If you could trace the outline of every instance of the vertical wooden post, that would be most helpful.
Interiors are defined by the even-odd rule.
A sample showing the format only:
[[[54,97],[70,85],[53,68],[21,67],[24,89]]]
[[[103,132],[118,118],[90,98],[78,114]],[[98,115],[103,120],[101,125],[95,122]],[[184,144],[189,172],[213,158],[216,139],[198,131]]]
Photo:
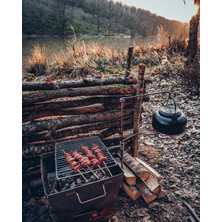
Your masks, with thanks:
[[[133,142],[133,148],[132,152],[134,157],[136,157],[138,156],[139,138],[139,130],[140,118],[142,102],[143,98],[141,97],[137,97],[135,102],[134,119],[134,125],[133,134],[135,134]],[[146,68],[144,64],[140,63],[138,67],[139,68],[138,72],[138,76],[137,89],[136,95],[142,95],[144,91],[144,82],[145,68]]]
[[[126,78],[127,77],[130,75],[131,69],[132,59],[133,51],[133,47],[129,47],[128,49],[127,62],[127,66],[125,74]]]

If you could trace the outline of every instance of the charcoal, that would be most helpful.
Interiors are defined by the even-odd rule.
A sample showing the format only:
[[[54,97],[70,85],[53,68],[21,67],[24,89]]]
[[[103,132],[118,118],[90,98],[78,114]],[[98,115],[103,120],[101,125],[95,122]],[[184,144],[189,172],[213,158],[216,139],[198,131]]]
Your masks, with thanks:
[[[95,181],[97,178],[92,174],[90,177],[91,181]]]
[[[68,183],[66,183],[64,187],[65,189],[69,189],[70,188],[70,184]]]
[[[98,177],[101,179],[103,177],[103,173],[101,171],[97,173]]]
[[[64,178],[59,181],[63,182],[61,183],[64,184],[67,182],[67,178]]]
[[[74,180],[74,178],[73,177],[69,177],[67,181],[67,182],[71,184]]]
[[[79,178],[78,177],[76,181],[77,185],[78,185],[82,184],[82,180]]]
[[[70,186],[70,188],[74,188],[75,186],[75,182],[72,182]]]

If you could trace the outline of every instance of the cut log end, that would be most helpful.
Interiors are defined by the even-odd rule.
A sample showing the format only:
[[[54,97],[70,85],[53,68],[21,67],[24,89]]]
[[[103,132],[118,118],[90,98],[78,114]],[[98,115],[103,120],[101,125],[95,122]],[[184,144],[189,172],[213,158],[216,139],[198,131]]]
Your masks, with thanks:
[[[124,190],[128,195],[131,199],[135,201],[136,200],[141,196],[141,194],[137,187],[135,186],[128,186],[127,184],[123,183],[123,188]]]

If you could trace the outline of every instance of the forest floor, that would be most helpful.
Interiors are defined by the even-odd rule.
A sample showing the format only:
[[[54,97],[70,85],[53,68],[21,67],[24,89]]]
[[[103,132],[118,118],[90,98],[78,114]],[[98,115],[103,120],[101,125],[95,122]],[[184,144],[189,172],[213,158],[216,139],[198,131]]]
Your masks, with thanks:
[[[150,102],[144,103],[143,119],[140,134],[140,138],[139,157],[149,164],[161,174],[164,178],[162,181],[161,185],[167,192],[167,196],[162,199],[157,199],[147,205],[140,196],[139,200],[133,201],[124,193],[121,194],[119,199],[116,203],[114,212],[113,221],[124,221],[165,222],[180,222],[189,221],[190,214],[186,207],[182,204],[182,200],[187,202],[193,209],[198,216],[200,216],[200,130],[200,103],[199,96],[193,94],[186,88],[184,86],[179,76],[167,79],[160,75],[156,75],[153,80],[153,83],[148,85],[146,92],[154,92],[167,90],[167,86],[162,87],[160,82],[176,83],[175,98],[178,108],[187,116],[188,122],[186,131],[182,134],[174,136],[169,136],[162,134],[148,135],[154,132],[150,124],[151,120],[151,116],[162,104],[153,102],[152,101],[160,100],[160,98],[150,98]]]
[[[162,199],[157,199],[147,205],[141,197],[134,201],[122,191],[120,191],[119,198],[115,204],[112,216],[109,221],[112,222],[133,222],[137,221],[150,222],[180,222],[189,221],[190,214],[186,207],[181,202],[185,201],[191,206],[198,216],[200,216],[200,101],[199,94],[194,92],[184,84],[184,80],[181,75],[176,75],[177,71],[173,73],[165,66],[163,71],[158,67],[147,70],[152,81],[147,87],[146,92],[150,93],[170,90],[175,97],[178,108],[187,116],[188,120],[186,131],[182,134],[174,136],[169,136],[161,134],[150,134],[155,133],[151,126],[151,116],[164,102],[162,95],[150,97],[150,101],[143,104],[142,123],[140,130],[140,136],[139,157],[149,164],[160,173],[163,177],[161,185],[167,193],[166,197]],[[31,192],[27,191],[23,192],[23,221],[55,221],[52,216],[49,204],[42,188],[42,187]],[[44,81],[45,76],[40,76],[28,81]],[[23,76],[23,81],[26,81],[29,76],[26,72]],[[180,70],[180,63],[172,66]],[[137,67],[133,67],[132,73],[137,73]],[[67,80],[63,78],[59,80]]]
[[[150,119],[151,115],[162,103],[154,101],[161,101],[162,96],[151,98],[150,102],[144,103],[143,120],[140,133],[140,138],[139,157],[148,163],[164,177],[162,181],[161,185],[167,192],[167,196],[162,199],[157,199],[149,204],[146,204],[142,197],[134,201],[121,190],[119,198],[115,205],[113,215],[110,221],[129,222],[141,221],[148,222],[181,222],[188,221],[189,213],[186,207],[182,205],[182,200],[187,201],[199,217],[200,213],[200,135],[199,128],[200,114],[200,103],[199,96],[192,94],[189,90],[185,89],[183,84],[179,76],[166,78],[161,75],[155,75],[152,83],[147,86],[147,92],[154,92],[168,90],[170,84],[175,84],[175,98],[178,108],[188,117],[188,124],[185,133],[174,136],[169,136],[161,134],[149,135],[153,131],[150,125]],[[53,221],[48,211],[49,207],[42,188],[28,198],[26,197],[23,203],[23,208],[24,212],[31,211],[32,218],[38,217],[34,220],[29,220],[24,217],[24,221]],[[160,84],[167,81],[168,84]]]

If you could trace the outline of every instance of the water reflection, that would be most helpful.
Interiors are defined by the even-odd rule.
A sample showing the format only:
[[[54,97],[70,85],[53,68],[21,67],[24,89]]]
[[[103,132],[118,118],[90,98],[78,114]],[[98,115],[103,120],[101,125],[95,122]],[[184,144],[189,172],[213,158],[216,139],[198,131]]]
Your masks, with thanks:
[[[27,58],[31,55],[32,48],[35,44],[39,44],[44,47],[45,47],[50,56],[51,53],[55,53],[62,50],[67,50],[70,45],[72,41],[72,38],[68,38],[50,37],[40,37],[36,38],[23,38],[22,41],[22,56],[23,64]],[[144,44],[149,44],[158,42],[156,36],[152,36],[145,38],[140,37],[132,38],[131,38],[127,36],[125,37],[82,37],[78,39],[81,40],[85,41],[85,43],[91,42],[95,42],[102,45],[112,47],[113,49],[120,50],[124,50],[130,46],[132,46],[143,43]]]

